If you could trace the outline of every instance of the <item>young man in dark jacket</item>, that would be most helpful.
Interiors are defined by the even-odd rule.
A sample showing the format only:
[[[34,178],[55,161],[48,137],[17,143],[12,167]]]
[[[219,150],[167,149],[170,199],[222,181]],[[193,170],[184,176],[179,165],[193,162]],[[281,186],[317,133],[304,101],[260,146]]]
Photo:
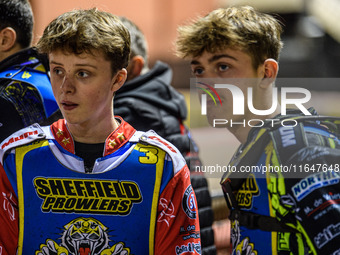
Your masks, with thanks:
[[[128,122],[139,130],[144,131],[151,129],[155,131],[161,136],[176,146],[185,158],[191,171],[191,182],[196,194],[198,203],[202,246],[202,253],[207,255],[216,254],[216,249],[214,243],[214,236],[212,225],[214,218],[211,206],[211,199],[206,178],[202,174],[195,172],[195,166],[201,164],[198,154],[198,149],[190,135],[189,130],[183,123],[187,116],[187,108],[184,96],[177,91],[171,86],[172,76],[172,70],[166,63],[159,61],[156,62],[152,69],[149,69],[148,62],[147,42],[141,30],[131,21],[124,17],[120,18],[129,31],[131,36],[131,53],[130,62],[127,68],[128,74],[127,81],[115,95],[114,102],[115,114],[121,116]]]

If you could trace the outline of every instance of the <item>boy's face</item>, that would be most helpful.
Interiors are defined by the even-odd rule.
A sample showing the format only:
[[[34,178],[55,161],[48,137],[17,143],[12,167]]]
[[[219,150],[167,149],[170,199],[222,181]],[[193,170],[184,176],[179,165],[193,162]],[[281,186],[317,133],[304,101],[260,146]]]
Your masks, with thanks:
[[[231,84],[236,86],[241,89],[245,98],[245,105],[247,101],[247,88],[252,87],[253,89],[253,94],[257,95],[258,86],[264,76],[263,65],[260,65],[257,70],[254,69],[251,57],[246,53],[240,50],[232,49],[228,48],[228,49],[214,53],[210,53],[205,50],[202,55],[192,58],[191,63],[191,69],[196,78],[213,87],[216,84]],[[216,106],[211,97],[207,96],[207,116],[208,120],[211,124],[214,119],[232,119],[236,121],[239,119],[247,119],[247,115],[249,115],[248,107],[244,105],[245,115],[234,116],[232,111],[233,107],[233,100],[232,95],[229,89],[218,89],[217,87],[216,91],[220,97],[223,105],[217,104]],[[253,102],[255,109],[262,98],[256,97]],[[201,90],[197,90],[201,99],[201,93],[205,93]]]
[[[93,54],[83,53],[79,55],[69,54],[61,50],[57,50],[50,53],[49,56],[51,75],[51,83],[54,95],[65,119],[70,124],[89,126],[94,123],[98,125],[112,116],[112,104],[113,94],[118,88],[116,83],[117,75],[112,75],[111,62],[105,59],[103,54],[99,51],[92,51]]]

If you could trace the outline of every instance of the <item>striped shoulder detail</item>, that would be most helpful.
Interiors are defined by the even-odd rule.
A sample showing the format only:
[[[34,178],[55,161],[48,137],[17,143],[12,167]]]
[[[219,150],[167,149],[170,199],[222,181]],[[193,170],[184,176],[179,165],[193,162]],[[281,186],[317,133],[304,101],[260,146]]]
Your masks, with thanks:
[[[36,123],[28,127],[22,129],[14,133],[3,141],[0,145],[0,157],[1,165],[3,162],[3,158],[6,152],[16,147],[31,143],[34,141],[44,139],[48,139],[52,138],[51,134],[49,130],[49,127],[40,127],[40,125]]]
[[[174,166],[174,175],[183,168],[186,164],[186,162],[179,150],[172,144],[168,141],[160,136],[152,130],[150,130],[140,135],[139,140],[140,143],[148,144],[153,145],[165,151],[172,161]]]

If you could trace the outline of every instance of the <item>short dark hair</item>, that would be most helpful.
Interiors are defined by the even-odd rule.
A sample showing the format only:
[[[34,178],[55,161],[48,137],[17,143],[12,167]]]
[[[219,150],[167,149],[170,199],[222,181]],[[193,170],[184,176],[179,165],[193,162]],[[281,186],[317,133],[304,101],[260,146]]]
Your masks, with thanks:
[[[0,30],[5,29],[3,28],[9,27],[13,28],[16,32],[17,36],[17,41],[22,48],[26,48],[30,47],[32,41],[33,29],[33,14],[31,6],[28,0],[0,0]]]
[[[199,18],[192,24],[183,26],[178,28],[178,35],[176,43],[176,55],[183,58],[200,56],[204,51],[212,53],[227,48],[232,48],[239,49],[247,53],[251,56],[254,68],[256,68],[267,58],[279,59],[279,54],[283,45],[281,39],[282,27],[279,21],[271,15],[259,12],[249,6],[242,6],[238,7],[220,8],[211,12],[204,17]]]
[[[120,19],[124,25],[128,30],[130,34],[131,42],[131,57],[138,55],[139,55],[143,57],[145,62],[144,66],[148,66],[148,57],[147,42],[143,33],[139,27],[133,22],[127,18],[123,16],[119,16]]]

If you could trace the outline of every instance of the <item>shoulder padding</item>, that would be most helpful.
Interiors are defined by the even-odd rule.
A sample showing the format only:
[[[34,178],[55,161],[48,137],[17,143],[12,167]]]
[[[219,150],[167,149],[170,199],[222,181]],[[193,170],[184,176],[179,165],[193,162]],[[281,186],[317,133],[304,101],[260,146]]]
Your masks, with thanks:
[[[132,142],[138,142],[143,144],[147,144],[155,146],[165,151],[171,158],[173,162],[174,166],[174,175],[186,165],[186,162],[179,150],[172,144],[171,143],[160,136],[154,131],[152,130],[148,130],[150,131],[144,132],[137,131],[134,136],[129,140]]]
[[[50,131],[49,126],[44,127],[40,127],[40,125],[36,123],[28,127],[22,129],[14,133],[3,141],[0,145],[0,157],[1,165],[3,162],[3,158],[6,152],[16,147],[31,143],[32,142],[36,140],[46,139],[50,139],[53,138],[53,137]]]

